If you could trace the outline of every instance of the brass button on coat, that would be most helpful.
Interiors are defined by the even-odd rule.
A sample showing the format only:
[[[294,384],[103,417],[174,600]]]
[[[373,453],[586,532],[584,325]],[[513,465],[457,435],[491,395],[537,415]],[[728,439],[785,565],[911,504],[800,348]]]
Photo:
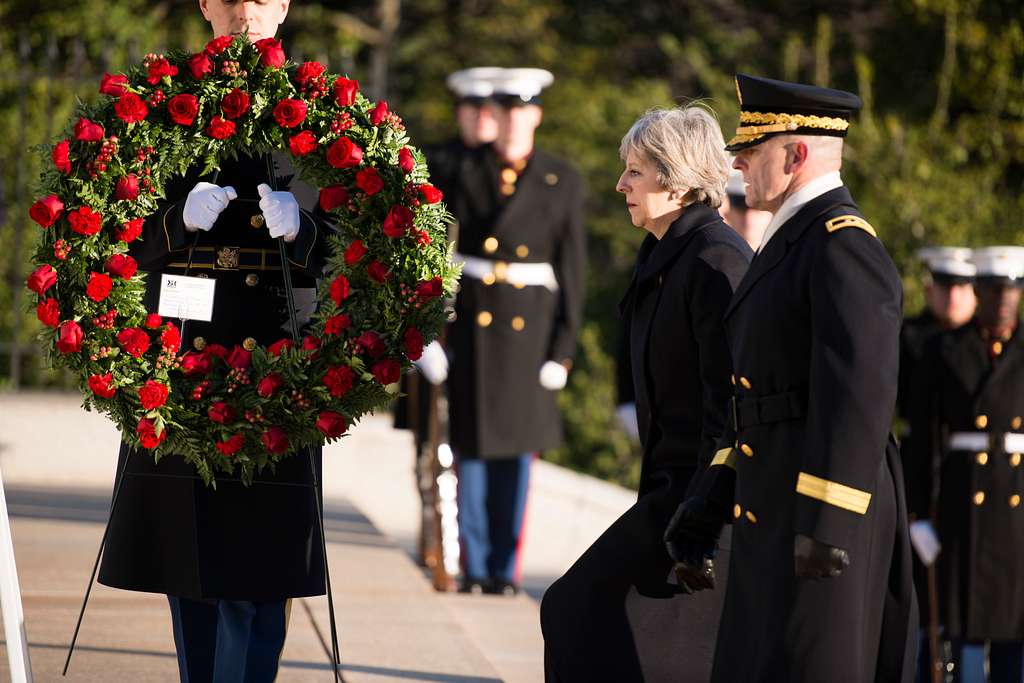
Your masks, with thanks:
[[[242,345],[244,349],[251,352],[256,348],[257,344],[256,340],[252,337],[248,337],[243,340]]]
[[[1014,430],[1020,430],[1022,423],[1022,418],[1019,416],[1015,416],[1011,422],[1011,428]]]
[[[977,415],[975,422],[975,426],[979,429],[985,429],[988,424],[988,419],[986,415]]]
[[[1021,495],[1017,494],[1010,495],[1009,504],[1011,508],[1015,508],[1019,506],[1021,501]]]
[[[503,183],[510,184],[515,184],[518,178],[518,173],[514,169],[510,168],[506,168],[501,171],[500,177]]]
[[[1010,465],[1013,467],[1018,467],[1021,462],[1021,453],[1014,453],[1010,455]]]
[[[492,323],[493,319],[492,314],[488,311],[481,311],[477,316],[477,324],[481,327],[488,327]]]
[[[258,275],[251,273],[245,276],[245,284],[250,287],[253,287],[257,285],[259,281]]]
[[[264,216],[261,214],[254,214],[250,219],[250,225],[254,228],[258,229],[263,227],[265,222]]]
[[[985,499],[985,492],[979,491],[974,494],[973,499],[974,504],[979,506],[983,504]]]
[[[747,444],[741,444],[740,449],[743,454],[748,457],[752,457],[754,454],[752,447]]]
[[[505,196],[510,196],[514,194],[516,190],[516,186],[513,184],[503,184],[501,188],[501,193]]]
[[[513,330],[518,331],[522,331],[525,327],[525,321],[523,317],[519,316],[514,316],[511,322],[511,326]]]
[[[528,246],[522,244],[517,246],[515,252],[517,257],[522,258],[526,258],[529,254],[529,250]]]
[[[740,377],[739,381],[741,386],[745,389],[748,390],[752,389],[752,385],[750,381],[745,377]]]
[[[493,272],[489,272],[484,274],[481,279],[481,280],[485,286],[490,286],[494,284],[496,280],[496,278]]]
[[[756,515],[752,512],[748,510],[745,514],[746,518],[752,523],[756,524],[757,523],[757,519]]]
[[[483,243],[483,247],[484,251],[488,253],[492,253],[496,252],[499,246],[499,241],[494,237],[492,236],[485,239]]]
[[[733,512],[734,518],[738,519],[740,518],[742,514],[742,510],[740,505],[739,504],[735,504],[733,510]]]
[[[992,346],[992,351],[994,355],[1000,355],[1003,350],[1003,344],[999,341],[995,341]]]
[[[197,351],[201,351],[206,348],[207,343],[204,337],[198,336],[193,339],[193,346]]]
[[[982,465],[986,465],[988,461],[988,454],[985,452],[980,452],[976,454],[976,460],[977,464]]]

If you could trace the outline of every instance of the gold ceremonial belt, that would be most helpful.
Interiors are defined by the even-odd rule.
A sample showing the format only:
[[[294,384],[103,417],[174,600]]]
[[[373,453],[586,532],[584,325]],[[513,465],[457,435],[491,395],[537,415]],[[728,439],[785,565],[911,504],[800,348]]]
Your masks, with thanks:
[[[223,271],[238,271],[242,270],[259,271],[281,271],[281,263],[279,254],[276,250],[253,248],[244,248],[229,246],[204,246],[193,249],[191,268],[200,270],[209,269]],[[167,267],[187,269],[189,265],[187,261],[169,263]]]

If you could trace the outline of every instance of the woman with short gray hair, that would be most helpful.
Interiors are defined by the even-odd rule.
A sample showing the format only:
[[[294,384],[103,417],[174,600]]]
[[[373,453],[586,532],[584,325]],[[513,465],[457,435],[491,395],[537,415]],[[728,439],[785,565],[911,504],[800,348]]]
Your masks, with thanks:
[[[638,501],[613,524],[545,594],[541,610],[547,683],[598,681],[708,681],[726,577],[727,537],[716,554],[715,540],[694,542],[667,528],[674,516],[687,516],[688,529],[701,514],[716,521],[721,511],[684,510],[687,487],[714,459],[716,442],[726,429],[732,372],[722,318],[753,254],[748,246],[718,215],[729,171],[722,134],[713,113],[699,104],[679,108],[652,110],[639,119],[623,138],[619,153],[626,166],[615,189],[624,195],[632,224],[648,233],[639,250],[634,276],[619,307],[628,341],[643,458]],[[716,574],[721,578],[716,590],[694,591],[714,587]]]

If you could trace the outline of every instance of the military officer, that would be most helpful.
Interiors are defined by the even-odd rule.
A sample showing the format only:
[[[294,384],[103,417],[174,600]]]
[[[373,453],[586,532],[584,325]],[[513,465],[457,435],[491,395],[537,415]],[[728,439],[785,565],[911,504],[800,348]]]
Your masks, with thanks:
[[[991,681],[1021,681],[1024,658],[1024,600],[1018,599],[1024,589],[1024,551],[1019,540],[1024,537],[1022,458],[1024,450],[1024,343],[1018,333],[1021,289],[1024,284],[1024,247],[992,247],[974,250],[970,261],[976,268],[977,312],[970,323],[930,338],[912,381],[911,407],[914,411],[911,426],[915,447],[909,457],[921,462],[915,477],[907,481],[914,500],[925,500],[937,488],[936,525],[941,548],[937,559],[939,612],[947,637],[953,640],[953,660],[963,680],[970,680],[960,666],[965,643],[989,643],[989,672]]]
[[[492,79],[493,95],[487,104],[499,127],[496,141],[465,154],[455,184],[446,191],[448,207],[458,221],[455,258],[464,264],[455,320],[448,335],[452,357],[449,381],[451,439],[458,461],[459,491],[459,522],[464,575],[461,589],[470,592],[516,592],[516,558],[525,505],[530,463],[534,453],[561,444],[562,430],[555,398],[566,382],[581,322],[585,252],[582,179],[570,165],[534,147],[534,135],[542,117],[539,95],[553,80],[551,73],[538,69],[507,69]]]
[[[216,490],[205,485],[179,455],[167,454],[156,464],[148,452],[135,452],[122,443],[118,467],[124,480],[111,519],[99,580],[112,588],[168,594],[181,680],[190,682],[231,681],[261,682],[274,680],[287,629],[289,599],[325,593],[324,562],[313,483],[320,475],[320,448],[314,450],[315,475],[308,452],[294,454],[247,488],[232,477],[219,477]],[[315,280],[323,271],[327,224],[316,210],[317,191],[295,180],[286,155],[275,154],[273,158],[244,156],[222,162],[219,173],[201,177],[198,165],[168,186],[160,209],[146,221],[141,241],[134,242],[130,253],[149,274],[144,302],[148,310],[157,311],[162,272],[216,279],[212,322],[187,321],[181,350],[212,352],[216,344],[240,354],[290,336],[281,267],[291,268],[300,320],[308,316],[315,304]],[[217,36],[245,34],[253,41],[274,36],[287,13],[288,0],[263,3],[201,0],[199,5]],[[287,242],[288,264],[280,263],[277,236]]]
[[[712,674],[713,681],[858,682],[911,680],[916,652],[916,605],[911,580],[907,520],[898,454],[889,430],[895,407],[902,295],[898,274],[873,226],[862,216],[840,176],[843,140],[861,100],[849,92],[742,75],[736,79],[741,111],[739,128],[727,147],[747,183],[746,204],[773,213],[758,250],[724,317],[735,370],[734,422],[699,489],[706,503],[690,505],[690,528],[705,535],[709,548],[714,535],[706,510],[732,507],[732,559]]]

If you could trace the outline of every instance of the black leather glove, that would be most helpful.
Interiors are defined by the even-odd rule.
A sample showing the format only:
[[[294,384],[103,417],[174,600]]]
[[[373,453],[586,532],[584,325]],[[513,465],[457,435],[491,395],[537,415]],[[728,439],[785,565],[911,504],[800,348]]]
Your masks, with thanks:
[[[844,549],[826,544],[798,533],[795,538],[794,545],[794,562],[795,574],[797,578],[810,578],[814,579],[838,577],[850,563],[849,553]]]
[[[669,556],[676,562],[675,572],[681,590],[686,593],[715,588],[714,558],[717,548],[717,542],[724,525],[724,517],[721,511],[701,497],[690,497],[678,506],[666,529],[663,537]]]

